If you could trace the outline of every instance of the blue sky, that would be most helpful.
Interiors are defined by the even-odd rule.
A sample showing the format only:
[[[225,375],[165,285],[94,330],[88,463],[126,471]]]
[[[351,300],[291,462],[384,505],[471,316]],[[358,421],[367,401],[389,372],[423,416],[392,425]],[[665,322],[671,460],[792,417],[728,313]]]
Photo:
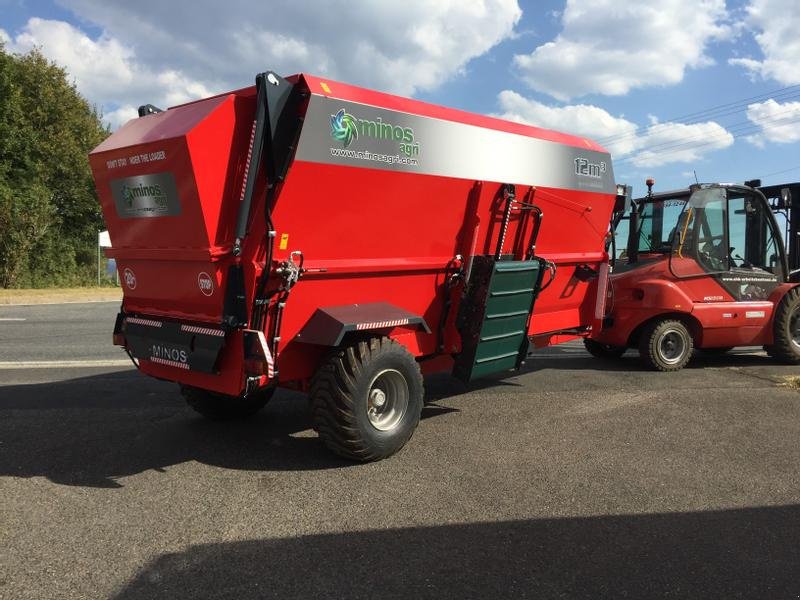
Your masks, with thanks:
[[[83,95],[100,107],[113,128],[134,115],[138,104],[170,105],[249,84],[256,72],[269,68],[286,74],[303,71],[484,114],[490,114],[589,137],[605,144],[613,153],[616,178],[643,192],[645,177],[654,176],[659,190],[686,186],[697,175],[701,181],[740,181],[761,176],[765,184],[800,179],[800,7],[796,0],[543,0],[407,0],[398,4],[378,0],[272,1],[261,5],[245,0],[174,2],[151,0],[123,3],[102,0],[0,0],[0,36],[9,51],[24,52],[37,45],[48,57],[65,66]]]

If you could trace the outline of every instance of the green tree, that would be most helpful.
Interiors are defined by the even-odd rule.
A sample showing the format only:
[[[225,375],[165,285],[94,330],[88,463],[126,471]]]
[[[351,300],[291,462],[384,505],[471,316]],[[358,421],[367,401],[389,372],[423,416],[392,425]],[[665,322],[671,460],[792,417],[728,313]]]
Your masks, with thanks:
[[[88,161],[88,152],[109,135],[97,110],[81,97],[63,69],[47,59],[37,49],[23,55],[9,54],[0,44],[0,287],[37,286],[88,283],[91,279],[97,231],[104,228]]]

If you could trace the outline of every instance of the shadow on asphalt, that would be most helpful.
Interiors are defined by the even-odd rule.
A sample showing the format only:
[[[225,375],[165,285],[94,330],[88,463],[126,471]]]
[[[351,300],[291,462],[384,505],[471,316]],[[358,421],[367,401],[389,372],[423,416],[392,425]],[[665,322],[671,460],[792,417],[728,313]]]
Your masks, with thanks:
[[[614,359],[603,359],[593,357],[586,352],[572,348],[563,348],[557,346],[541,351],[535,351],[529,355],[520,373],[533,372],[544,369],[585,370],[595,371],[644,372],[650,371],[640,360],[637,350],[628,350],[622,357]],[[695,352],[685,369],[721,368],[730,367],[765,366],[765,367],[781,365],[759,350],[735,350],[731,352],[717,355],[704,353],[700,351]]]
[[[79,486],[115,488],[122,487],[117,478],[191,461],[233,469],[258,471],[313,470],[349,467],[357,464],[339,458],[328,451],[310,429],[312,425],[305,395],[281,390],[261,414],[244,421],[208,422],[186,406],[175,385],[145,378],[133,370],[43,384],[0,386],[0,476],[36,477],[43,476],[56,483]],[[423,420],[458,410],[428,403],[421,412]]]
[[[247,421],[219,423],[209,422],[194,414],[184,403],[175,386],[128,371],[42,384],[0,386],[0,411],[15,411],[0,418],[0,476],[44,477],[59,484],[98,487],[123,487],[118,478],[192,461],[233,469],[261,471],[284,471],[328,469],[355,466],[329,453],[313,433],[304,395],[281,390],[264,412]],[[522,386],[520,382],[499,375],[467,384],[447,375],[426,377],[426,403],[423,420],[458,410],[438,403],[468,392],[502,386]],[[619,361],[601,361],[583,353],[552,348],[546,360],[529,359],[521,374],[547,369],[642,371],[635,352]],[[752,354],[734,354],[716,357],[697,354],[690,365],[694,368],[772,364],[766,357]]]
[[[727,598],[780,599],[797,598],[800,593],[800,506],[794,505],[708,512],[531,520],[345,533],[193,546],[181,553],[162,555],[144,567],[116,597],[120,599],[149,598],[380,598],[385,599],[436,598]]]

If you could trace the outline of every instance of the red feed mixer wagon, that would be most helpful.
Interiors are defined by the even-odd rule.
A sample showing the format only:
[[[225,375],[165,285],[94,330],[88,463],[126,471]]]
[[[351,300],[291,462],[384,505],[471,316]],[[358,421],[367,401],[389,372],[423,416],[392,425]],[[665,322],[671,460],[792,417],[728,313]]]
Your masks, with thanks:
[[[90,153],[91,164],[113,246],[107,253],[116,260],[125,295],[113,334],[146,375],[177,382],[190,406],[207,417],[220,419],[254,414],[280,385],[309,392],[315,429],[329,448],[350,459],[373,460],[388,456],[406,444],[419,420],[424,398],[422,373],[451,372],[465,380],[520,367],[531,349],[587,335],[603,316],[608,259],[605,246],[612,209],[620,203],[607,151],[585,139],[428,104],[305,75],[283,78],[269,71],[258,76],[254,86],[161,111],[150,105]]]

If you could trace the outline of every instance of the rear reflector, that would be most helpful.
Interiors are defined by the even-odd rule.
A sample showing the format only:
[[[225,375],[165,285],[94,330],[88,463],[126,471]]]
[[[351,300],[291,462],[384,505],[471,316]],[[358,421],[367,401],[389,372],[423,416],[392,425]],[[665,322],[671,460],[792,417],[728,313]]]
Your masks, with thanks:
[[[274,377],[274,362],[272,354],[267,343],[265,335],[261,330],[244,330],[245,354],[245,367],[247,374],[251,376],[266,375],[271,379]]]

